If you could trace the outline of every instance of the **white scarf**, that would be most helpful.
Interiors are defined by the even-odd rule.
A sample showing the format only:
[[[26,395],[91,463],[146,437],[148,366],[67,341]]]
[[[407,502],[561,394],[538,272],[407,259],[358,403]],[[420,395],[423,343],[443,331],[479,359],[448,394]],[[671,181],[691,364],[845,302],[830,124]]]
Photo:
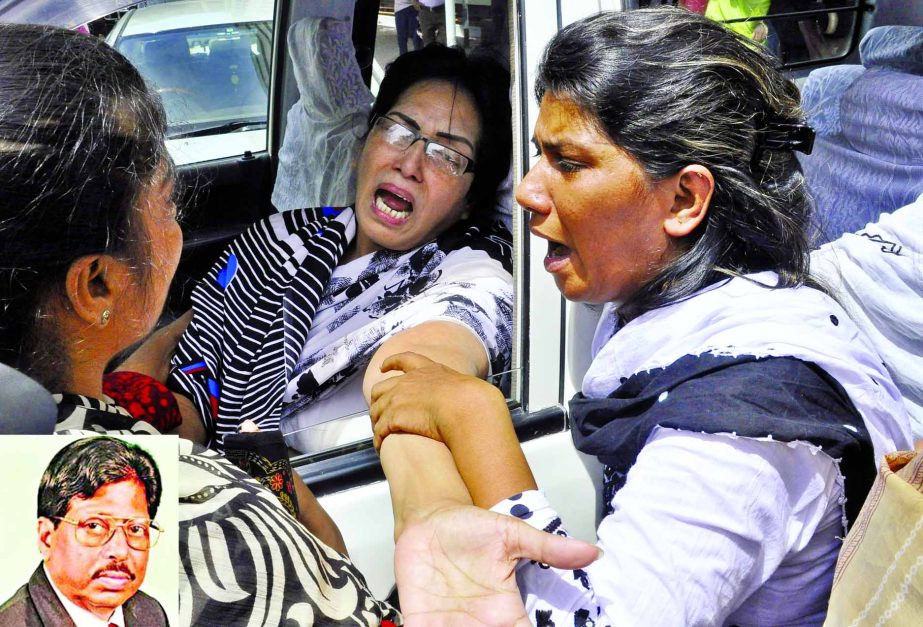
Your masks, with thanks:
[[[733,356],[792,357],[817,364],[843,386],[868,428],[878,465],[888,451],[912,449],[908,419],[900,394],[875,350],[842,308],[832,298],[817,290],[809,288],[771,289],[764,287],[776,284],[776,273],[765,272],[725,281],[704,289],[689,299],[643,314],[616,331],[614,306],[606,306],[593,342],[594,359],[584,378],[582,392],[589,398],[604,398],[619,386],[621,379],[636,373],[670,365],[682,356],[708,353]]]

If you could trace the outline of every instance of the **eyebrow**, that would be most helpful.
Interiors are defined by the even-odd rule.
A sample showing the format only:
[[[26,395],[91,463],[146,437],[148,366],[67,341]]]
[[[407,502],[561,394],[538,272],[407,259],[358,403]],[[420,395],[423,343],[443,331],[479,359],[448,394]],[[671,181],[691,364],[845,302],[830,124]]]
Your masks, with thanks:
[[[470,147],[472,151],[476,151],[475,147],[471,141],[465,137],[445,132],[437,131],[435,134],[436,137],[447,139],[461,143],[463,143]],[[393,115],[398,117],[419,132],[421,128],[417,121],[410,117],[398,111],[393,111],[388,115]]]

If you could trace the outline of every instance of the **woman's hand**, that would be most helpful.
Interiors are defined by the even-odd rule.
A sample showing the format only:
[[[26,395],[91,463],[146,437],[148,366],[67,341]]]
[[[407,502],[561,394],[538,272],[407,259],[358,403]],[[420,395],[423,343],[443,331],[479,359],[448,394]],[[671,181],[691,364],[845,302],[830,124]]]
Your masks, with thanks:
[[[165,384],[169,374],[170,362],[180,338],[193,317],[193,313],[191,309],[171,323],[154,332],[124,361],[114,369],[118,371],[125,371],[136,372],[147,375]]]
[[[455,423],[477,415],[489,405],[495,405],[505,413],[506,402],[499,390],[482,379],[461,373],[417,353],[405,352],[388,357],[382,364],[381,372],[402,371],[402,375],[386,379],[376,384],[371,391],[370,415],[373,422],[375,448],[379,449],[384,439],[391,433],[411,433],[450,444],[451,430]]]
[[[395,551],[395,571],[405,624],[409,627],[416,625],[530,625],[515,579],[515,567],[520,558],[531,559],[565,569],[582,568],[601,556],[598,548],[585,542],[539,531],[516,519],[471,506],[448,506],[409,524],[398,540]]]

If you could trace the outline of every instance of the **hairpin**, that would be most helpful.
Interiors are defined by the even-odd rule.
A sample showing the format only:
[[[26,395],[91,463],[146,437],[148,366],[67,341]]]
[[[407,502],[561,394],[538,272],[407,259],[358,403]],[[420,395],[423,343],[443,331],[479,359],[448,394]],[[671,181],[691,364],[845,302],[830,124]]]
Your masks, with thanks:
[[[785,150],[802,152],[804,154],[811,154],[815,138],[815,130],[806,123],[777,122],[771,119],[759,125],[756,131],[756,144],[751,164],[751,171],[755,170],[765,150]]]

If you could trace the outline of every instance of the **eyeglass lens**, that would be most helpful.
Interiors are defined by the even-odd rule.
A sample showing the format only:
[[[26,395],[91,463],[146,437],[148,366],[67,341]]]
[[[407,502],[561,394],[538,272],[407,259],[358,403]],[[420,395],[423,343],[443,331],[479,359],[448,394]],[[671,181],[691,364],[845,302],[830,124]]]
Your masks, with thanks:
[[[146,550],[155,545],[160,536],[160,530],[147,520],[139,519],[130,519],[119,522],[102,518],[89,518],[76,525],[77,539],[80,543],[90,547],[100,546],[108,542],[119,528],[122,528],[129,546],[138,550]]]
[[[466,171],[470,159],[457,151],[427,138],[398,122],[383,116],[378,118],[377,123],[378,127],[384,131],[384,138],[387,143],[403,150],[408,149],[414,142],[421,140],[425,142],[424,154],[440,169],[450,174],[458,176]]]

